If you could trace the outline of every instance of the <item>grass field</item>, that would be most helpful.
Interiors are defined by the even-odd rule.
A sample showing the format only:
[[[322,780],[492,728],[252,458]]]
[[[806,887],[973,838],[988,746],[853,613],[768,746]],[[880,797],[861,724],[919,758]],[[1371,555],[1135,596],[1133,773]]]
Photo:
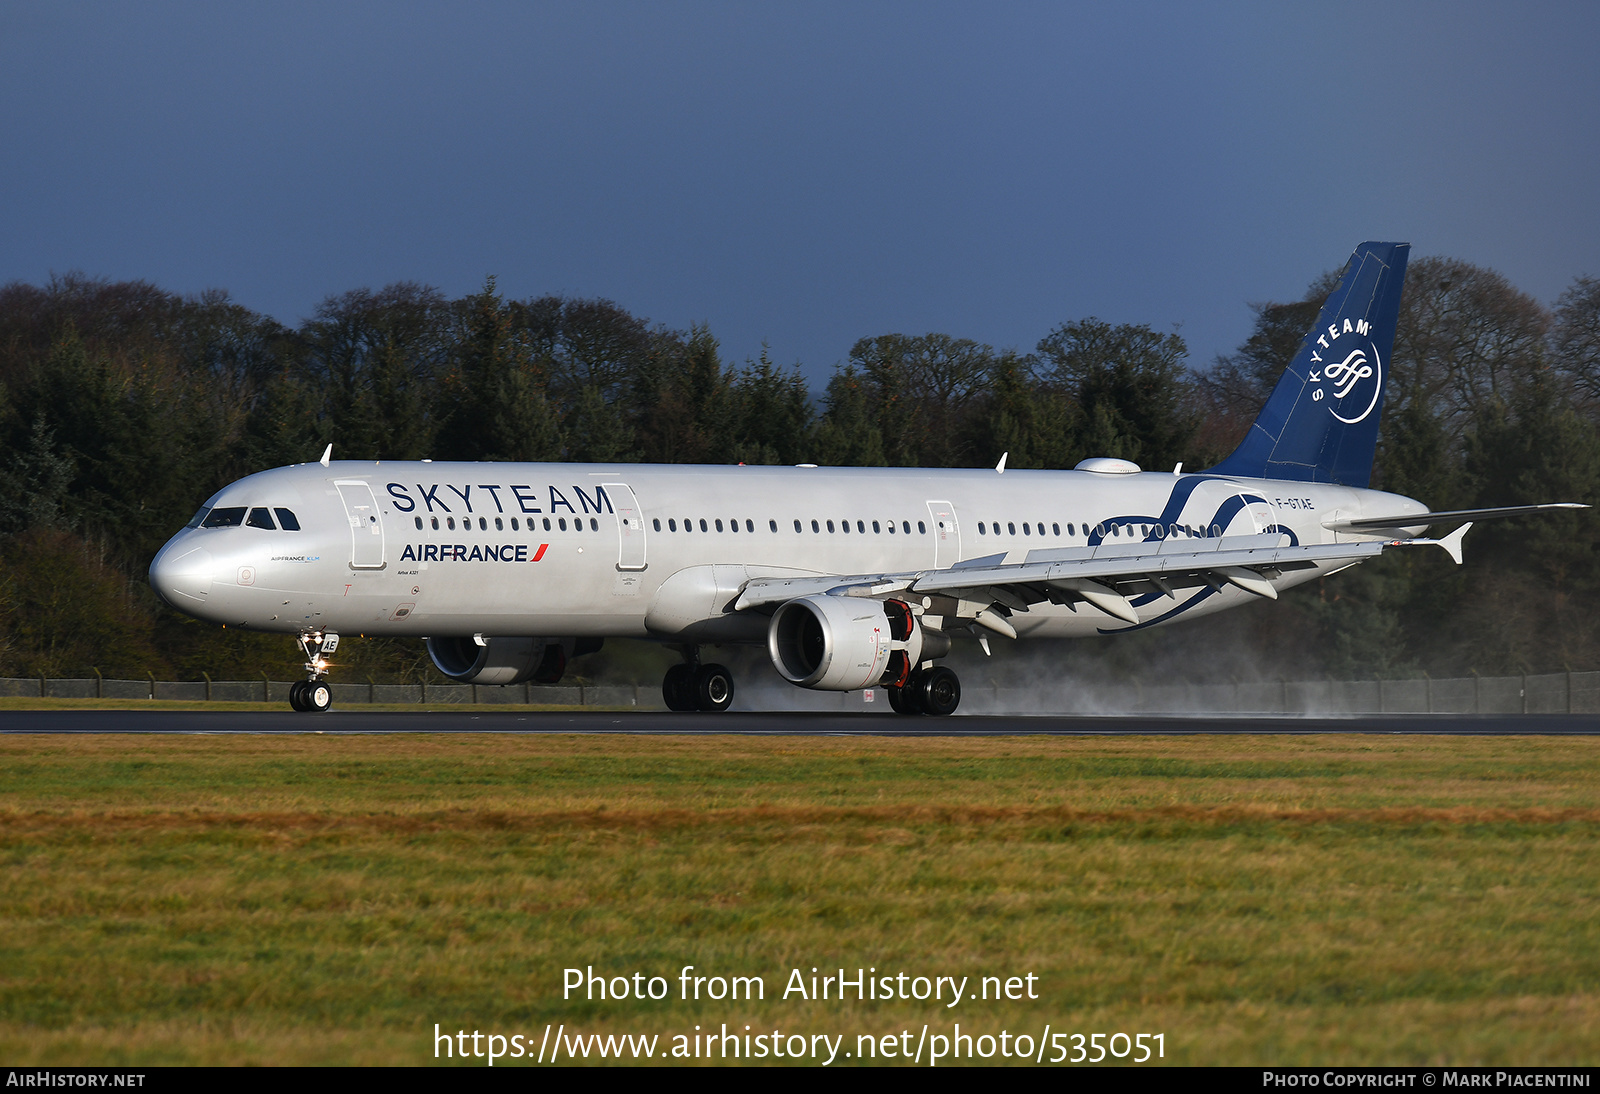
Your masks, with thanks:
[[[11,1063],[431,1063],[433,1027],[539,1035],[547,1022],[586,1032],[683,1034],[698,1025],[847,1035],[951,1026],[970,1032],[1163,1032],[1167,1063],[1593,1063],[1600,1034],[1600,739],[1387,737],[895,739],[518,737],[0,737],[0,1061]],[[1037,1001],[782,1001],[789,970],[845,967],[933,976],[1037,975]],[[676,991],[678,970],[765,977],[765,1001],[563,1002],[562,969],[589,966],[609,974],[663,975]]]

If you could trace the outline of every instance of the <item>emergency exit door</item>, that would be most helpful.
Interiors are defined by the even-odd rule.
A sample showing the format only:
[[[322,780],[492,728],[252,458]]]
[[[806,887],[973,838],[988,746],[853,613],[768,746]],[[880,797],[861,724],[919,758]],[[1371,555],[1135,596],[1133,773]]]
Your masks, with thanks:
[[[929,500],[927,504],[932,522],[930,530],[934,537],[934,568],[944,568],[954,565],[961,557],[960,535],[954,507],[950,502]]]

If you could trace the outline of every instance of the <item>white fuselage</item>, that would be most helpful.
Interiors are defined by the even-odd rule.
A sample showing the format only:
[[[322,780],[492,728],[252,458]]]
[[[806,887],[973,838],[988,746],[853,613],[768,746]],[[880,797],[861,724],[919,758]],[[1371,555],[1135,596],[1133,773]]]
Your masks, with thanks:
[[[760,641],[764,619],[730,609],[745,582],[758,577],[916,573],[978,558],[1007,563],[1026,561],[1030,551],[1169,536],[1243,535],[1281,529],[1302,544],[1376,539],[1325,529],[1325,522],[1427,510],[1418,502],[1391,494],[1331,485],[1180,474],[1071,471],[473,463],[339,462],[278,468],[233,482],[208,502],[210,510],[289,509],[300,530],[251,526],[189,527],[175,535],[152,563],[152,583],[170,604],[202,619],[255,630],[407,636],[628,636],[701,641]],[[1132,625],[1086,606],[1042,603],[1010,620],[1020,636],[1077,636],[1126,630]],[[1227,587],[1196,596],[1135,601],[1143,626],[1193,617],[1255,599]],[[1346,563],[1330,563],[1282,575],[1283,588],[1321,576]]]

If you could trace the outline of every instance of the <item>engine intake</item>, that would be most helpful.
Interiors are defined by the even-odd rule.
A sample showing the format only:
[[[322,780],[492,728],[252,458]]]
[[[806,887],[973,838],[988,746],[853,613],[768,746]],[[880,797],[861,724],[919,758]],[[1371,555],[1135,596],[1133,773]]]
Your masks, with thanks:
[[[881,683],[903,683],[917,663],[926,656],[940,656],[949,650],[949,639],[941,633],[926,631],[904,601],[880,601],[844,596],[816,595],[785,602],[774,615],[768,629],[769,655],[779,674],[794,685],[819,690],[851,691]]]

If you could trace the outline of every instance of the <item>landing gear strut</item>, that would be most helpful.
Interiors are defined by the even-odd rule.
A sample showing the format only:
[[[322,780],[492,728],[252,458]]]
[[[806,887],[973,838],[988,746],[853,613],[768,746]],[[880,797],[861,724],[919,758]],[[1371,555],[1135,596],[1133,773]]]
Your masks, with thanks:
[[[914,670],[904,687],[887,687],[890,706],[897,713],[907,715],[920,715],[947,716],[953,713],[959,705],[961,692],[959,680],[953,671],[942,666]]]
[[[717,664],[699,664],[697,648],[687,646],[684,653],[687,662],[673,666],[667,671],[662,684],[663,698],[669,710],[718,712],[726,710],[731,704],[734,692],[734,682],[730,671],[724,666]]]
[[[292,684],[290,690],[290,704],[294,710],[304,712],[323,712],[331,708],[331,688],[322,678],[326,674],[327,666],[325,655],[335,652],[339,642],[339,636],[332,632],[307,631],[298,636],[298,642],[306,658],[305,667],[310,679]]]

